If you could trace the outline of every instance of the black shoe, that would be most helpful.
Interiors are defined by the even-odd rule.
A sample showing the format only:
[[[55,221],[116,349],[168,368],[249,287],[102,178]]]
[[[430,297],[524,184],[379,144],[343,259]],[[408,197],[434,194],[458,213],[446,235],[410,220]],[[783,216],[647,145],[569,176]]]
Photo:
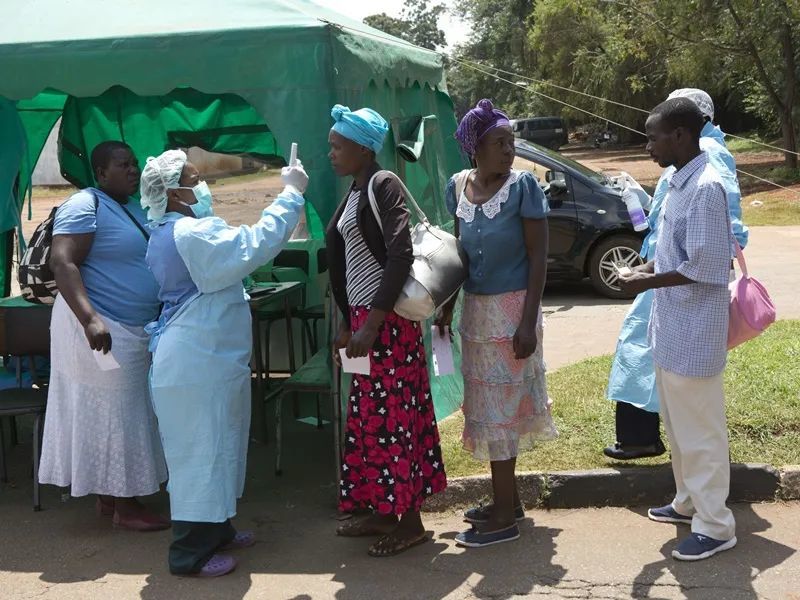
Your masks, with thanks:
[[[643,446],[624,446],[618,442],[611,446],[604,448],[603,453],[608,457],[617,460],[632,460],[642,458],[661,456],[667,451],[660,439],[654,444]]]

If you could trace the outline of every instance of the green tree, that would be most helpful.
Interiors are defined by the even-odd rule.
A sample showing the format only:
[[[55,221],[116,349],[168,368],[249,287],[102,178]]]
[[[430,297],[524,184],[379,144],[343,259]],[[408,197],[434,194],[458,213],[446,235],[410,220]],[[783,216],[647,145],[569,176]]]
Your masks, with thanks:
[[[501,108],[513,116],[527,116],[531,103],[530,95],[525,89],[500,81],[495,76],[480,71],[486,69],[478,65],[493,66],[509,72],[529,75],[533,73],[535,55],[527,34],[531,23],[535,0],[458,0],[454,11],[471,25],[470,38],[453,52],[454,58],[448,70],[448,86],[459,116],[471,108],[482,98],[490,98]],[[515,81],[513,76],[500,74],[503,78]]]
[[[537,48],[536,76],[541,80],[603,98],[609,98],[620,104],[614,104],[561,90],[545,84],[534,84],[535,90],[616,121],[641,129],[646,115],[634,112],[622,105],[651,107],[665,98],[668,83],[667,62],[670,49],[660,36],[641,26],[630,9],[622,5],[594,0],[539,0],[534,15],[534,26],[529,33],[531,46]],[[597,119],[577,110],[565,107],[562,112],[573,121],[585,122]],[[553,101],[544,104],[554,110],[558,110]]]
[[[438,21],[442,14],[446,12],[446,6],[440,3],[431,5],[428,0],[407,0],[399,17],[392,17],[383,13],[368,16],[364,19],[364,23],[379,30],[427,49],[435,50],[444,47],[446,43],[445,33],[439,28]]]
[[[727,87],[740,95],[749,110],[760,115],[770,115],[782,135],[783,147],[793,152],[797,151],[797,120],[800,73],[800,2],[796,0],[685,0],[681,2],[665,3],[654,0],[625,0],[626,4],[638,12],[649,26],[674,43],[676,67],[670,70],[674,80],[679,73],[693,74],[699,79],[716,79],[716,87]],[[797,154],[785,153],[786,166],[796,169],[798,165]],[[701,74],[700,69],[711,70]]]
[[[796,0],[677,0],[670,2],[655,0],[539,0],[530,39],[539,52],[537,73],[549,81],[640,107],[652,107],[674,87],[701,87],[718,100],[740,103],[749,112],[763,119],[768,128],[782,133],[784,148],[797,152],[798,81],[800,77],[800,3]],[[597,112],[630,122],[633,117],[619,106],[590,103]],[[786,165],[797,168],[797,155],[786,152]]]

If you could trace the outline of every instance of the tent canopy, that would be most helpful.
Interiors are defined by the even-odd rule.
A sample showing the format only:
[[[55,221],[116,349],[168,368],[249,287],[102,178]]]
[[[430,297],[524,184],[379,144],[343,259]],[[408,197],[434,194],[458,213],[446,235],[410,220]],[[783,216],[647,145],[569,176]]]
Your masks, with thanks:
[[[0,233],[6,232],[0,251],[3,264],[8,265],[10,231],[19,221],[22,194],[50,130],[60,116],[59,159],[63,176],[80,187],[93,184],[88,158],[94,145],[106,139],[120,139],[130,144],[140,161],[171,147],[196,145],[211,151],[287,157],[291,142],[299,143],[299,154],[312,181],[306,196],[324,222],[332,215],[347,182],[336,179],[327,159],[331,107],[338,102],[354,108],[370,105],[391,123],[389,138],[378,159],[383,166],[399,172],[433,223],[450,222],[442,200],[447,179],[466,164],[453,139],[456,123],[452,103],[447,95],[441,56],[413,46],[305,0],[173,0],[166,4],[160,0],[115,3],[96,0],[27,0],[4,12],[0,27],[0,168]],[[8,266],[2,283],[7,291]]]

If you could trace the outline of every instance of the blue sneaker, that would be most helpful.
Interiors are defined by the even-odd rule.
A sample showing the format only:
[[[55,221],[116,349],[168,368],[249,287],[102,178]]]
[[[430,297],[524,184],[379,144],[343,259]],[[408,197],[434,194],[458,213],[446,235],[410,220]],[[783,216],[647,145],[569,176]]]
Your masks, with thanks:
[[[458,545],[469,547],[483,547],[516,540],[520,537],[519,527],[515,524],[504,529],[491,532],[483,533],[474,528],[458,534],[454,539]]]
[[[735,536],[728,540],[717,540],[697,533],[693,533],[681,541],[672,553],[673,558],[684,561],[695,561],[705,559],[710,557],[717,553],[733,548],[737,543],[737,539]]]
[[[683,515],[675,511],[671,504],[658,508],[652,508],[648,510],[648,516],[651,520],[664,523],[675,523],[692,524],[692,517]]]
[[[472,508],[464,512],[464,521],[478,524],[488,522],[490,519],[491,514],[490,507],[482,505]],[[518,521],[524,520],[525,516],[523,507],[521,505],[514,508],[515,518]]]

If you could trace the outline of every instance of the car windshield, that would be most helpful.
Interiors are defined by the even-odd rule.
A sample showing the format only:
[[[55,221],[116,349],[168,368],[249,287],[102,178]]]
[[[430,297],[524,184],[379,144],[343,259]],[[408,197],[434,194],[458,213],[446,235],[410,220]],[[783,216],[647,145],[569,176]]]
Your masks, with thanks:
[[[605,175],[589,168],[584,165],[561,154],[541,146],[527,142],[522,141],[518,141],[516,146],[543,154],[554,161],[564,164],[572,168],[588,178],[603,185],[611,185],[609,178]]]

